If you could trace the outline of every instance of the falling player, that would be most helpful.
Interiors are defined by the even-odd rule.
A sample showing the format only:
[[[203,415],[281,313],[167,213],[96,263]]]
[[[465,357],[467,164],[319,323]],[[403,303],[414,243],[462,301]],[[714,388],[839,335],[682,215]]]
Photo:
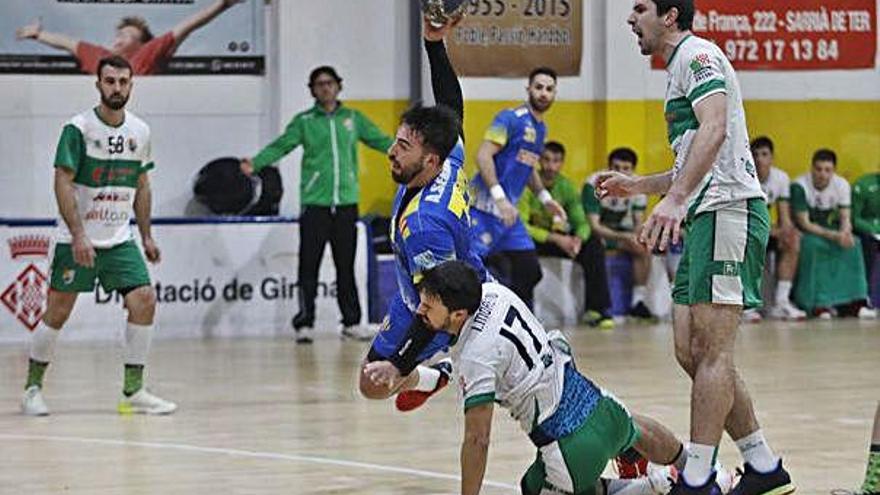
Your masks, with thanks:
[[[147,259],[154,264],[160,261],[160,251],[151,235],[151,193],[148,173],[154,166],[151,154],[150,128],[141,119],[125,109],[133,85],[131,64],[121,56],[111,56],[99,61],[97,86],[101,99],[100,105],[74,117],[64,126],[55,157],[55,193],[61,218],[51,267],[50,286],[46,311],[31,340],[28,378],[21,409],[25,415],[45,415],[49,412],[42,395],[43,376],[54,355],[56,341],[76,302],[78,293],[94,291],[96,279],[107,292],[115,291],[123,296],[128,315],[123,356],[124,368],[123,396],[118,405],[119,413],[169,414],[176,410],[176,404],[157,397],[143,387],[143,374],[152,337],[156,298],[144,260],[134,240],[129,223],[133,210]]]

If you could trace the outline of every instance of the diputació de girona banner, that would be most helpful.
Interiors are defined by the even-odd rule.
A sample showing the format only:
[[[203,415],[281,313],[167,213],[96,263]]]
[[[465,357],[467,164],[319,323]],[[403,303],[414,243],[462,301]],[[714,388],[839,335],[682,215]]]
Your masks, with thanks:
[[[877,34],[877,6],[875,0],[777,0],[770,2],[763,0],[700,0],[694,22],[694,31],[697,35],[713,40],[724,52],[737,70],[816,70],[873,68],[876,64]],[[664,68],[664,62],[656,56],[651,64],[658,69]]]
[[[448,42],[450,56],[459,74],[463,76],[482,77],[526,77],[532,69],[538,66],[549,66],[563,76],[575,76],[580,74],[583,34],[582,0],[469,0],[464,21],[456,28]]]

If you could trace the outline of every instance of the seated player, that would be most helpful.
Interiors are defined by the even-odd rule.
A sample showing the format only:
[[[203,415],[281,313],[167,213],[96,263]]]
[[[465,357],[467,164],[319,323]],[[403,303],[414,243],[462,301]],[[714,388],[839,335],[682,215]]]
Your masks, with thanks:
[[[636,235],[642,224],[647,203],[647,197],[642,194],[627,198],[609,198],[598,199],[595,193],[595,181],[598,173],[587,180],[582,190],[582,200],[593,231],[604,240],[607,249],[624,251],[633,258],[633,286],[631,306],[628,313],[632,317],[640,319],[655,319],[654,315],[644,302],[647,294],[646,285],[651,270],[652,254],[645,246],[637,241]],[[608,169],[628,175],[634,174],[638,159],[636,153],[628,148],[617,148],[610,153],[608,159]]]
[[[525,304],[509,289],[495,282],[482,283],[477,273],[465,263],[452,260],[427,271],[419,286],[421,301],[417,314],[432,330],[450,335],[456,340],[451,352],[453,363],[459,373],[465,420],[464,440],[461,450],[462,481],[461,494],[479,494],[486,468],[495,403],[508,410],[538,450],[535,462],[529,467],[519,483],[524,495],[552,493],[583,495],[604,494],[642,494],[667,493],[674,471],[670,466],[647,478],[621,480],[599,479],[609,460],[632,448],[655,464],[683,466],[687,453],[681,442],[663,425],[645,416],[631,414],[612,394],[598,386],[577,370],[568,343],[560,331],[547,332]],[[394,368],[389,362],[369,364],[368,372],[378,383],[394,376]]]
[[[534,241],[538,255],[569,258],[577,261],[583,269],[585,288],[585,310],[584,321],[589,325],[607,329],[614,327],[614,322],[607,312],[610,306],[605,268],[604,248],[598,236],[592,235],[578,194],[570,180],[560,173],[564,164],[565,150],[563,145],[555,141],[546,143],[540,159],[540,178],[545,188],[565,210],[568,217],[568,222],[547,211],[536,196],[527,188],[518,203],[521,220]]]
[[[797,280],[794,289],[794,301],[811,315],[824,319],[830,319],[835,308],[841,316],[858,316],[862,318],[876,318],[876,312],[867,306],[867,286],[860,240],[853,235],[850,214],[851,189],[846,180],[836,174],[837,156],[832,150],[820,149],[813,155],[811,171],[798,178],[791,186],[791,199],[795,222],[803,233],[801,238]]]
[[[880,173],[875,172],[864,175],[853,185],[852,200],[852,207],[853,227],[854,231],[861,241],[866,271],[866,278],[870,288],[875,262],[880,251]]]
[[[790,303],[790,295],[798,261],[800,242],[800,234],[792,220],[790,206],[790,179],[786,173],[774,165],[774,143],[767,137],[761,136],[752,141],[751,150],[756,166],[758,177],[763,191],[767,198],[768,209],[772,212],[775,208],[776,222],[771,228],[767,251],[776,251],[778,255],[776,273],[777,283],[773,305],[769,311],[771,318],[789,320],[801,320],[806,318],[806,313]],[[743,319],[752,322],[760,321],[761,315],[755,308],[744,312]]]
[[[472,248],[466,176],[462,168],[464,156],[461,121],[463,114],[463,99],[459,82],[448,58],[443,39],[456,22],[437,28],[425,21],[425,45],[431,71],[436,107],[416,107],[403,114],[394,143],[388,152],[392,177],[400,186],[394,200],[390,237],[396,260],[398,291],[391,301],[385,321],[372,343],[366,361],[391,360],[400,374],[393,386],[377,385],[366,377],[362,367],[359,382],[361,394],[370,399],[384,399],[398,393],[396,404],[401,411],[414,409],[446,385],[451,370],[448,361],[442,361],[431,367],[418,365],[449,346],[449,336],[429,331],[414,314],[420,303],[416,285],[426,270],[447,260],[456,259],[470,263],[486,279],[488,275],[479,257]]]

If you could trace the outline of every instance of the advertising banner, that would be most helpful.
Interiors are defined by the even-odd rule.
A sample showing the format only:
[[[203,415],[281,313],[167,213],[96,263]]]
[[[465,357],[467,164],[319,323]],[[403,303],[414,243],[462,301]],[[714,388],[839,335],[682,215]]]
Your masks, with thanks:
[[[770,2],[762,0],[701,0],[694,21],[694,31],[697,35],[713,40],[724,52],[737,70],[817,70],[874,68],[876,64],[877,34],[877,10],[875,0],[839,0],[832,2],[821,0],[782,0]],[[652,62],[654,69],[664,69],[664,62],[656,56]]]
[[[526,77],[534,67],[545,66],[553,68],[562,76],[578,76],[580,72],[583,38],[583,26],[582,0],[469,0],[465,19],[454,30],[448,42],[450,56],[459,74],[463,76],[480,77]]]
[[[162,252],[162,263],[149,266],[158,301],[156,324],[158,338],[239,337],[293,335],[289,322],[298,309],[297,271],[299,238],[299,228],[295,222],[280,223],[154,225],[153,233]],[[43,314],[49,283],[49,268],[53,245],[54,227],[0,227],[0,342],[25,342]],[[93,293],[81,294],[71,317],[64,330],[65,339],[116,339],[125,326],[125,315],[120,298],[99,288]],[[336,298],[336,277],[330,249],[326,249],[320,271],[315,329],[319,332],[338,331],[340,318]],[[365,224],[358,223],[355,273],[363,314],[367,315],[368,240]]]
[[[262,74],[264,69],[264,22],[262,2],[258,0],[4,0],[0,20],[0,73],[50,73],[59,74],[94,73],[99,59],[110,54],[122,55],[131,62],[137,75],[166,74]]]

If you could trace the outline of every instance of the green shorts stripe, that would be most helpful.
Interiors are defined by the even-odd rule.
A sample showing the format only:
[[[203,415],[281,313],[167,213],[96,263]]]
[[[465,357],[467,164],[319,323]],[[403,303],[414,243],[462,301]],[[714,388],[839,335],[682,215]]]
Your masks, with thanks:
[[[684,250],[675,279],[672,298],[676,304],[691,305],[703,303],[730,305],[740,305],[746,308],[753,308],[762,306],[761,291],[762,277],[770,229],[769,214],[765,202],[757,197],[732,204],[724,208],[698,214],[687,224]]]
[[[151,284],[149,273],[140,250],[134,241],[127,241],[111,248],[95,249],[96,254],[93,268],[86,267],[75,263],[71,245],[62,243],[56,245],[50,270],[50,286],[52,290],[63,292],[90,292],[95,289],[96,281],[100,283],[103,289],[108,292],[120,289],[133,288]]]
[[[614,396],[603,391],[603,396],[592,413],[576,431],[539,449],[536,460],[529,468],[521,480],[522,493],[529,495],[538,495],[545,489],[561,494],[582,495],[593,495],[595,485],[610,459],[615,457],[635,444],[639,437],[639,433],[628,410]]]

